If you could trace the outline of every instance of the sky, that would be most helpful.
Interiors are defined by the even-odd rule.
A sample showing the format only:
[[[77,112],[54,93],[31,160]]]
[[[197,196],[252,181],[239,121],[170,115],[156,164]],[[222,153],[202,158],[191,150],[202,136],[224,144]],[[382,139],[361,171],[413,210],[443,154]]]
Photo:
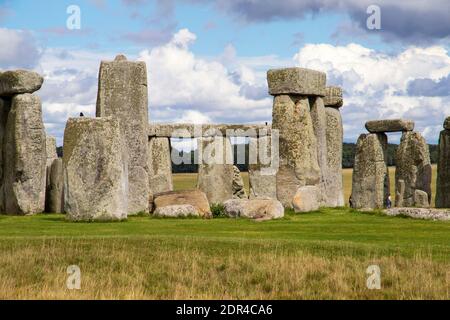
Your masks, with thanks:
[[[365,133],[364,124],[367,120],[395,118],[411,119],[429,143],[437,143],[444,119],[450,114],[450,0],[411,0],[407,1],[379,0],[180,0],[39,0],[0,0],[0,70],[30,69],[42,74],[45,80],[42,89],[36,93],[42,98],[44,120],[47,132],[55,137],[61,146],[66,120],[82,112],[88,116],[95,116],[98,71],[101,60],[113,60],[117,54],[125,54],[129,60],[145,61],[148,69],[150,122],[237,123],[261,123],[271,121],[273,98],[268,95],[266,73],[269,69],[297,66],[319,70],[327,73],[327,84],[341,86],[344,91],[344,106],[341,110],[344,123],[344,142],[355,142],[360,133]],[[68,28],[73,20],[73,6],[79,9],[79,26]],[[379,29],[368,28],[367,21],[372,22],[378,17]],[[389,141],[397,143],[400,135],[392,134]],[[374,16],[373,5],[379,7],[379,16]]]

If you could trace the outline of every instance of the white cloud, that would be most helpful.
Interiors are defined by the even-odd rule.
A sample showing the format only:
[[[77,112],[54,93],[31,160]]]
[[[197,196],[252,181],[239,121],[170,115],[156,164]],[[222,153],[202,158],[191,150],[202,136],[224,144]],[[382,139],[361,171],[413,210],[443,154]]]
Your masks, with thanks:
[[[37,45],[34,37],[31,32],[20,30],[0,28],[0,68],[16,69],[17,68],[34,68],[39,59],[41,51]]]

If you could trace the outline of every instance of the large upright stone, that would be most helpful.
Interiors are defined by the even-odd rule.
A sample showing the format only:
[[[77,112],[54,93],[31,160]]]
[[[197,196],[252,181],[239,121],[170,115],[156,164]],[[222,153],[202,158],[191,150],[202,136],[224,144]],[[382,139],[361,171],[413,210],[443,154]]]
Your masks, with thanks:
[[[24,70],[16,70],[14,71],[7,71],[0,74],[0,96],[12,96],[18,94],[28,93],[32,93],[40,89],[43,83],[43,77],[35,72]]]
[[[278,95],[274,97],[273,114],[273,122],[272,126],[273,130],[279,130],[279,151],[280,165],[277,174],[277,197],[284,207],[292,208],[292,200],[299,187],[307,185],[317,185],[320,180],[320,168],[318,162],[317,143],[310,111],[310,105],[307,97],[301,97],[285,95]]]
[[[148,138],[147,134],[148,124],[148,97],[146,64],[143,62],[128,62],[124,56],[117,56],[115,61],[109,62],[103,61],[100,66],[97,105],[96,113],[98,117],[103,117],[110,116],[119,119],[121,132],[125,140],[125,145],[129,158],[129,194],[128,209],[129,214],[134,214],[140,212],[148,212],[149,185],[147,161],[148,153]]]
[[[170,139],[168,138],[153,137],[149,139],[148,158],[149,188],[151,194],[154,194],[173,190],[172,167],[170,143]]]
[[[278,155],[272,154],[272,145],[270,136],[262,136],[260,137],[253,137],[249,138],[249,157],[254,156],[253,163],[249,163],[248,173],[249,175],[249,199],[262,198],[266,198],[277,199],[276,184],[276,174],[278,166]]]
[[[286,94],[290,95],[313,96],[325,96],[325,91],[326,75],[325,73],[313,70],[301,68],[285,68],[283,69],[277,69],[269,70],[267,74],[269,89],[269,94],[274,95],[282,95]]]
[[[436,193],[435,206],[438,208],[450,208],[450,130],[444,130],[440,132],[438,154],[437,172]]]
[[[238,199],[248,199],[248,197],[245,188],[244,182],[240,171],[238,167],[237,166],[233,166],[233,180],[232,184],[233,188],[233,198]]]
[[[59,213],[64,212],[59,209],[59,211],[55,211],[51,208],[52,204],[51,197],[51,170],[53,162],[58,159],[56,147],[56,138],[48,135],[46,137],[46,153],[47,157],[46,164],[46,190],[45,211],[48,213]],[[61,169],[62,170],[62,166]]]
[[[42,109],[39,97],[29,94],[21,94],[13,97],[10,112],[9,112],[3,144],[4,194],[5,212],[8,214],[17,214],[21,215],[39,213],[44,211],[45,203],[46,159],[46,137],[42,117]]]
[[[67,123],[64,134],[63,166],[64,174],[64,195],[65,209],[68,219],[78,221],[107,220],[121,220],[127,217],[128,186],[127,153],[121,133],[119,120],[111,117],[103,118],[86,118],[70,118]]]
[[[51,165],[49,169],[47,190],[46,195],[46,212],[51,213],[64,213],[64,183],[63,160],[60,158],[58,158],[53,160]]]
[[[206,194],[210,204],[217,204],[233,198],[233,159],[231,143],[228,138],[219,136],[213,137],[204,137],[198,139],[198,151],[201,156],[201,162],[199,163],[197,187]]]
[[[362,134],[358,139],[353,173],[352,194],[353,208],[377,209],[384,208],[385,203],[390,191],[389,188],[389,174],[387,166],[387,135],[381,133],[377,134]]]
[[[327,204],[332,207],[344,206],[342,171],[343,137],[343,127],[342,118],[338,108],[331,107],[326,107],[327,124],[326,128],[327,148],[328,177],[327,184]]]
[[[396,183],[396,206],[401,207],[409,207],[416,206],[418,207],[423,205],[422,199],[419,203],[415,203],[415,194],[416,190],[420,190],[424,192],[428,195],[428,203],[431,203],[431,178],[432,173],[429,149],[425,139],[417,132],[413,132],[409,131],[402,134],[401,141],[396,153],[396,171],[395,175]]]
[[[367,130],[371,133],[397,132],[412,131],[414,130],[415,123],[413,121],[400,119],[390,119],[386,120],[374,120],[366,122],[365,126]]]
[[[0,98],[0,213],[5,213],[4,207],[5,203],[4,202],[4,189],[3,172],[4,174],[3,165],[4,165],[3,158],[4,139],[8,115],[11,105],[11,101],[6,98]]]
[[[321,97],[310,98],[311,108],[311,116],[313,124],[314,131],[317,143],[317,154],[318,162],[320,169],[320,176],[318,200],[321,206],[331,206],[328,200],[330,193],[328,187],[330,180],[327,157],[327,138],[326,134],[327,124],[327,117],[323,100]]]

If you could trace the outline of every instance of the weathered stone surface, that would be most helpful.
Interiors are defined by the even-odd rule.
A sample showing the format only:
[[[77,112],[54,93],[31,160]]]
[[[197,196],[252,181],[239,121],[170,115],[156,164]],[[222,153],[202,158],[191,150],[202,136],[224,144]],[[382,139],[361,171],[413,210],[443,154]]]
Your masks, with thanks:
[[[45,211],[49,213],[55,212],[50,207],[50,189],[51,191],[50,181],[51,167],[54,160],[58,158],[57,154],[56,145],[56,141],[55,137],[50,136],[46,134],[46,153],[47,157],[46,164],[46,184],[45,207]],[[63,211],[57,211],[59,213]]]
[[[56,158],[58,159],[54,159],[49,169],[49,175],[47,187],[46,198],[46,212],[51,213],[64,213],[64,180],[63,163],[61,158]]]
[[[303,186],[298,189],[293,199],[293,207],[295,212],[308,212],[318,210],[320,206],[320,193],[321,191],[319,187],[315,186]]]
[[[417,132],[403,132],[400,144],[396,152],[396,170],[395,174],[396,184],[396,190],[397,196],[400,201],[396,203],[396,206],[408,207],[420,205],[415,203],[415,190],[424,190],[428,195],[428,203],[431,203],[431,177],[432,173],[429,149],[425,139]]]
[[[273,123],[272,127],[279,130],[279,149],[280,165],[277,174],[277,197],[285,207],[292,208],[292,200],[299,187],[307,185],[315,185],[319,183],[320,179],[320,169],[317,157],[317,144],[310,112],[309,98],[280,95],[274,98],[273,115]]]
[[[341,108],[343,105],[343,95],[342,88],[334,86],[330,86],[325,88],[325,91],[324,104],[326,107]]]
[[[78,221],[107,220],[121,220],[127,218],[128,182],[128,174],[127,169],[128,157],[120,129],[119,120],[111,117],[101,118],[70,118],[66,125],[64,136],[63,158],[64,176],[64,197],[65,209],[68,219]],[[148,193],[145,198],[148,200]]]
[[[202,160],[199,164],[197,187],[206,194],[210,204],[222,203],[227,200],[233,198],[233,159],[231,143],[229,139],[224,137],[216,136],[217,137],[199,138],[198,141],[198,148],[199,152],[202,156]]]
[[[220,135],[221,136],[252,137],[266,136],[271,134],[271,125],[261,124],[203,124],[181,123],[149,123],[148,133],[149,137],[186,138],[196,138]]]
[[[170,143],[170,138],[163,138],[155,137],[149,139],[148,156],[149,189],[151,194],[154,194],[173,190],[172,167]]]
[[[450,117],[447,117],[444,122],[443,126],[446,130],[450,130]]]
[[[172,218],[187,217],[197,217],[201,215],[197,207],[187,204],[183,205],[171,205],[162,207],[158,207],[154,212],[153,215],[157,217],[168,217]]]
[[[243,179],[240,173],[239,167],[233,166],[233,180],[232,184],[233,188],[233,198],[242,199],[247,199],[248,197],[245,188]]]
[[[184,191],[176,191],[166,192],[154,195],[154,206],[155,210],[159,208],[174,205],[191,205],[197,208],[201,216],[207,218],[211,217],[212,215],[210,208],[210,205],[205,193],[199,190],[188,190]]]
[[[326,75],[325,73],[309,69],[299,68],[285,68],[283,69],[272,69],[267,72],[267,77],[269,89],[269,94],[274,95],[282,95],[286,94],[288,95],[293,94],[305,96],[325,96]]]
[[[229,217],[236,218],[240,217],[245,218],[261,220],[265,220],[282,218],[284,215],[284,209],[282,205],[279,201],[272,199],[255,199],[251,200],[245,199],[232,199],[225,202],[224,203],[225,214]]]
[[[111,116],[120,120],[120,125],[121,133],[125,140],[126,149],[129,157],[128,175],[129,173],[128,214],[134,214],[140,212],[148,212],[148,201],[149,187],[147,162],[148,152],[148,101],[147,78],[146,64],[143,62],[128,62],[124,56],[118,56],[115,61],[101,63],[99,74],[99,83],[96,113],[98,117],[102,117]]]
[[[8,117],[3,144],[4,148],[3,152],[4,186],[4,194],[5,212],[8,214],[17,214],[21,215],[39,213],[44,211],[45,201],[46,163],[46,139],[44,127],[42,119],[42,109],[39,97],[29,94],[21,94],[13,97],[10,111]]]
[[[398,207],[403,207],[404,205],[404,201],[403,196],[405,193],[405,181],[401,179],[397,179],[399,180],[396,180],[396,196],[395,201],[396,201],[395,205]]]
[[[278,160],[278,154],[275,154],[277,148],[274,148],[274,154],[272,154],[272,145],[270,136],[264,136],[262,137],[249,139],[249,158],[251,159],[248,170],[250,191],[249,197],[250,199],[261,198],[266,198],[277,199],[276,186],[276,173],[279,165]]]
[[[428,193],[422,190],[416,189],[414,195],[414,203],[415,207],[422,208],[426,208],[430,207],[430,204],[429,197]]]
[[[46,135],[46,148],[47,160],[51,160],[52,161],[57,158],[58,158],[56,146],[56,138],[52,136],[48,135]]]
[[[320,181],[318,185],[319,189],[318,197],[319,203],[323,206],[329,206],[328,198],[331,192],[327,189],[330,182],[330,173],[328,168],[327,153],[327,138],[326,134],[327,126],[327,116],[324,105],[323,100],[320,96],[316,98],[310,98],[311,110],[310,112],[317,144],[317,154],[318,162],[320,169]]]
[[[23,70],[16,70],[14,71],[7,71],[0,74],[0,96],[12,96],[17,94],[32,93],[40,89],[43,83],[43,77],[37,73],[31,71]]]
[[[375,209],[384,208],[387,197],[390,193],[389,186],[389,174],[387,166],[387,135],[381,133],[377,134],[362,134],[358,139],[353,173],[352,192],[353,208]]]
[[[450,208],[450,130],[444,130],[440,132],[438,152],[437,174],[435,206],[438,208]]]
[[[5,206],[4,199],[4,182],[3,177],[4,173],[3,166],[4,165],[3,158],[4,139],[8,115],[11,105],[10,99],[4,98],[0,98],[0,213],[5,213],[4,204]]]
[[[400,119],[391,119],[387,120],[375,120],[366,122],[365,126],[367,130],[371,133],[397,132],[412,131],[414,130],[415,123],[413,121]]]
[[[326,205],[332,207],[344,206],[342,171],[343,138],[343,126],[341,114],[338,109],[331,107],[327,107],[325,108],[327,119],[326,134],[327,144],[327,148],[328,178],[326,181],[327,185],[327,190]]]
[[[420,219],[433,220],[450,221],[450,211],[448,210],[437,209],[427,208],[422,208],[400,207],[388,209],[383,211],[386,215],[393,216],[399,216],[397,215],[412,217],[410,218]]]

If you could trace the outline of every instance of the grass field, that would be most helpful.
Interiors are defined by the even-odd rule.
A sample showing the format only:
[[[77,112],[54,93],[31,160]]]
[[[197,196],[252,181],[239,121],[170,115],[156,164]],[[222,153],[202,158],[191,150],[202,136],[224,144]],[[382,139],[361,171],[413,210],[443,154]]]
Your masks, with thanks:
[[[282,220],[261,222],[220,218],[210,220],[194,219],[157,219],[146,216],[132,217],[122,223],[72,223],[65,221],[63,215],[41,215],[21,217],[0,216],[0,298],[19,299],[276,299],[450,299],[450,222],[421,221],[398,217],[388,217],[377,214],[365,214],[345,208],[326,209],[306,214],[288,213]],[[381,290],[369,290],[366,286],[366,267],[376,264],[381,268]],[[78,265],[81,270],[81,290],[66,289],[67,269],[68,265]],[[196,184],[192,175],[175,176],[176,189],[188,189]]]

